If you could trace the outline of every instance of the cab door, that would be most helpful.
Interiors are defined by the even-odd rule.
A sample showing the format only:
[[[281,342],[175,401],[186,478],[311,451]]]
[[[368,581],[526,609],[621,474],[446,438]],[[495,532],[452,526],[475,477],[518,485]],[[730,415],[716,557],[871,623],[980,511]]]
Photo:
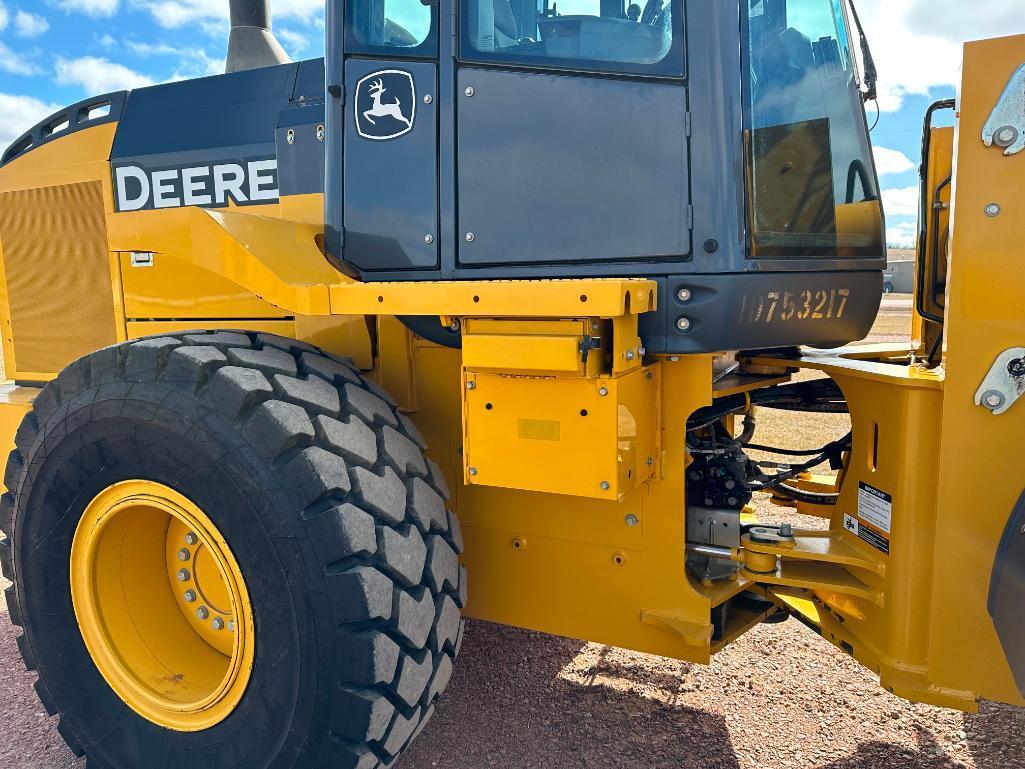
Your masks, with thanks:
[[[410,0],[361,0],[345,4],[344,47],[343,143],[341,180],[343,211],[341,256],[346,263],[361,273],[434,270],[438,267],[437,101],[438,63],[438,6]]]
[[[690,181],[683,0],[460,0],[459,66],[456,83],[459,266],[465,269],[525,265],[545,268],[545,274],[574,272],[581,264],[633,260],[687,261],[691,253]]]

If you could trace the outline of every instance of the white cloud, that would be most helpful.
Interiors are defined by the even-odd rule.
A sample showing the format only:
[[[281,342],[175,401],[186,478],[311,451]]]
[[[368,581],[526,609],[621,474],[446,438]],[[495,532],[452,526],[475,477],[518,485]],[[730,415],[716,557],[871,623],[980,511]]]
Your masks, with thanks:
[[[882,194],[885,212],[889,216],[917,216],[919,206],[919,189],[916,185],[911,187],[884,189]]]
[[[308,49],[310,42],[307,37],[288,28],[280,28],[275,31],[278,38],[281,43],[290,54],[295,58],[304,51]]]
[[[0,147],[5,148],[34,125],[60,108],[58,105],[46,103],[33,97],[12,95],[0,93]]]
[[[50,27],[49,23],[45,17],[35,14],[19,10],[16,15],[15,20],[15,30],[20,37],[31,38],[37,37],[47,32]]]
[[[9,12],[3,3],[4,2],[0,2],[0,30],[6,29],[9,24],[10,18]]]
[[[62,85],[78,85],[91,95],[152,85],[154,81],[148,77],[129,68],[103,58],[88,56],[70,60],[58,57],[55,64],[57,82]]]
[[[932,89],[952,96],[959,82],[963,43],[967,40],[1007,35],[1025,32],[1025,14],[1021,13],[1021,0],[987,0],[983,5],[949,0],[938,2],[934,0],[858,0],[856,4],[866,29],[879,72],[880,106],[883,111],[898,111],[907,95],[928,95]]]
[[[913,222],[900,222],[888,226],[887,231],[887,244],[899,248],[913,248],[917,240],[917,225]]]
[[[208,33],[226,29],[229,8],[228,3],[220,0],[131,0],[133,7],[149,12],[157,23],[167,28],[176,28],[192,24],[200,24]],[[322,15],[324,8],[324,0],[279,0],[271,5],[273,19],[296,19],[304,21],[313,21]],[[100,2],[104,0],[70,0],[74,2]]]
[[[123,46],[131,53],[142,58],[161,57],[171,57],[177,60],[177,67],[170,80],[175,81],[224,73],[224,58],[220,56],[211,56],[201,48],[179,48],[166,43],[148,43],[133,41],[127,41]]]
[[[873,152],[877,170],[880,176],[892,174],[898,174],[913,170],[916,166],[905,154],[899,151],[878,146],[873,148]]]
[[[99,44],[104,48],[109,50],[117,46],[117,42],[115,38],[109,34],[104,34],[99,40]]]
[[[75,12],[82,13],[95,18],[104,17],[110,17],[116,14],[120,6],[120,0],[57,0],[55,5],[66,12]]]
[[[38,75],[41,71],[39,67],[32,63],[26,60],[25,56],[12,50],[4,43],[0,41],[0,71],[12,74],[26,76]]]

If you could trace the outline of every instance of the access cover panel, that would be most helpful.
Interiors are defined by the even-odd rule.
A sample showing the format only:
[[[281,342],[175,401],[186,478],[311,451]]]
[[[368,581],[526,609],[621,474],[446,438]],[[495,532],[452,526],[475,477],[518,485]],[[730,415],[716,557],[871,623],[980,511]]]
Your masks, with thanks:
[[[687,259],[691,249],[688,218],[689,170],[686,130],[686,90],[684,84],[470,69],[461,69],[457,80],[459,259],[463,267],[634,259]]]

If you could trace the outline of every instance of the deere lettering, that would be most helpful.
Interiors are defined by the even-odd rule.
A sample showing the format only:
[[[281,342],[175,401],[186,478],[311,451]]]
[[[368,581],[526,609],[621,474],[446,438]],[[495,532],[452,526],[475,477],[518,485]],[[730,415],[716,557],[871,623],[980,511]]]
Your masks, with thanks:
[[[114,167],[114,183],[117,212],[187,207],[225,207],[231,204],[242,206],[277,202],[279,196],[277,164],[276,157],[240,161],[228,161],[207,165],[192,165],[154,170],[135,164],[125,164]]]

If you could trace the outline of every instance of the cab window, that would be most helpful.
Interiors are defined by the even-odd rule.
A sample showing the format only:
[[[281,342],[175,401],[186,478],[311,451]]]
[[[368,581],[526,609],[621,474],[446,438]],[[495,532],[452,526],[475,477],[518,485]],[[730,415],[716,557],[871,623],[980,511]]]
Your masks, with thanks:
[[[436,5],[425,5],[418,0],[362,0],[347,3],[346,16],[347,50],[354,52],[388,55],[432,56],[436,53],[435,27]]]
[[[746,111],[748,157],[749,215],[753,257],[879,257],[883,252],[883,221],[881,204],[854,58],[851,54],[845,0],[744,0],[747,36],[746,49],[747,90]]]
[[[462,29],[462,58],[477,61],[500,61],[514,64],[660,75],[683,75],[683,25],[682,0],[463,0]]]

